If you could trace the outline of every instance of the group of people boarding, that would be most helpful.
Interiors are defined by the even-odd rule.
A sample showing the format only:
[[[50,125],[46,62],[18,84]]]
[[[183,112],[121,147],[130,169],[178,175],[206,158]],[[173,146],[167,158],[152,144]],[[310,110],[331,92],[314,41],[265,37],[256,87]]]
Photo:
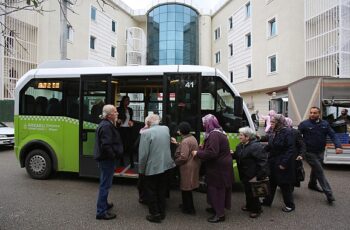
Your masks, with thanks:
[[[237,160],[240,178],[244,186],[246,198],[246,203],[241,209],[248,212],[251,218],[256,218],[261,214],[262,210],[261,206],[271,206],[277,186],[280,187],[285,205],[281,210],[285,212],[292,212],[295,208],[293,197],[293,192],[296,181],[296,163],[304,158],[311,165],[309,189],[325,193],[329,204],[335,200],[330,187],[324,175],[321,163],[327,134],[329,135],[335,144],[337,153],[342,151],[341,146],[328,123],[320,119],[320,110],[316,107],[311,107],[309,119],[304,121],[299,125],[298,130],[292,128],[291,120],[279,114],[274,114],[270,119],[271,127],[268,133],[268,143],[264,145],[260,143],[255,131],[248,127],[239,129],[239,137],[240,143],[234,152],[230,150],[228,138],[214,115],[210,114],[203,117],[202,121],[205,132],[204,143],[199,146],[196,139],[191,133],[191,125],[186,122],[181,122],[177,128],[177,132],[181,137],[181,142],[170,136],[168,126],[159,125],[160,117],[156,114],[149,115],[145,120],[145,127],[140,130],[139,153],[139,172],[140,176],[139,191],[140,197],[139,201],[148,205],[149,213],[146,217],[147,221],[161,223],[166,217],[166,198],[168,191],[168,176],[170,171],[177,166],[180,173],[180,187],[182,194],[182,201],[179,207],[183,213],[191,215],[196,214],[192,191],[199,187],[199,172],[202,164],[204,164],[207,187],[207,201],[209,207],[205,210],[212,215],[206,220],[211,223],[225,222],[225,209],[231,209],[231,197],[233,177],[232,158]],[[114,204],[108,202],[108,191],[112,184],[116,158],[123,152],[123,146],[120,135],[115,125],[118,118],[118,113],[114,105],[104,105],[102,115],[102,120],[96,131],[96,142],[94,154],[100,168],[100,185],[97,206],[96,219],[112,219],[117,216],[110,211]],[[262,201],[253,194],[250,181],[255,178],[259,181],[269,178],[270,192]],[[170,147],[171,143],[177,146],[174,157],[172,156]],[[317,186],[317,180],[321,187]]]

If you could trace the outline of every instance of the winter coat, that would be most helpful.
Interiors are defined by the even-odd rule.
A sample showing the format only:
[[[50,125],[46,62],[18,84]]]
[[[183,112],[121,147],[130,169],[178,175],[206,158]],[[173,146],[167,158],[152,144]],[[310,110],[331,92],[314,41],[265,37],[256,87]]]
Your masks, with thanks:
[[[156,125],[152,125],[149,129],[145,130],[141,135],[139,147],[139,173],[148,176],[163,173],[169,169],[175,167],[175,164],[171,157],[170,146],[170,138],[169,131],[168,127],[164,126]]]
[[[94,149],[94,159],[98,161],[103,160],[115,160],[115,159],[120,157],[123,153],[123,146],[120,135],[117,129],[109,120],[105,119],[103,119],[100,123],[96,130],[96,139]]]
[[[267,160],[268,156],[263,147],[260,143],[255,140],[252,140],[246,144],[242,144],[242,143],[238,145],[234,154],[233,157],[237,161],[240,178],[242,182],[247,182],[256,176],[258,179],[262,179],[267,176]]]
[[[201,161],[196,157],[192,156],[191,152],[198,149],[198,144],[196,138],[190,134],[185,137],[177,148],[175,154],[175,162],[179,167],[180,174],[181,178],[180,183],[180,189],[184,191],[190,191],[194,189],[199,187],[199,173]]]
[[[270,177],[275,183],[280,184],[295,184],[295,161],[296,157],[295,150],[295,142],[293,134],[291,128],[282,128],[280,131],[276,132],[275,136],[269,139],[268,145],[265,147],[265,151],[269,152],[269,157],[268,161],[270,172]],[[280,165],[286,169],[280,169]]]
[[[232,187],[233,179],[233,174],[232,157],[230,151],[228,139],[226,135],[220,132],[216,131],[212,131],[209,135],[205,140],[204,144],[203,149],[198,150],[197,155],[201,160],[205,161],[206,177],[206,181],[208,186],[220,188],[228,188]]]

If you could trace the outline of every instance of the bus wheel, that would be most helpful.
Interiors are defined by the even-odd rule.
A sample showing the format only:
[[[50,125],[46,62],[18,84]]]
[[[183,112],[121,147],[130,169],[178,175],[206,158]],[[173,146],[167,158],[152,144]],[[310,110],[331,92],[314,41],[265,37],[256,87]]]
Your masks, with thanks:
[[[52,171],[52,163],[50,158],[48,154],[44,151],[40,149],[35,149],[31,151],[30,151],[26,158],[25,162],[25,166],[28,174],[34,179],[47,179],[50,175]]]

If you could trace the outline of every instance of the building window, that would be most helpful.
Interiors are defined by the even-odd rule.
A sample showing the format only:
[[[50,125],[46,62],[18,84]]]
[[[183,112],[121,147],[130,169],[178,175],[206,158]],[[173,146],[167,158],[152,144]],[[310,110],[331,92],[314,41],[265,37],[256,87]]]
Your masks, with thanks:
[[[251,70],[251,64],[250,64],[246,66],[247,70],[247,77],[250,78],[251,78],[252,75]]]
[[[232,29],[233,27],[233,20],[231,16],[228,21],[229,21],[229,29]]]
[[[116,22],[112,20],[112,31],[115,32],[116,32]]]
[[[233,79],[234,81],[233,76],[233,71],[231,71],[229,72],[230,76],[230,82],[233,83]]]
[[[230,56],[233,56],[233,44],[229,44],[229,50]]]
[[[247,48],[251,47],[251,33],[247,33],[249,34],[246,34],[246,47],[249,47]]]
[[[216,64],[220,63],[220,51],[216,53],[215,54],[215,62]]]
[[[71,25],[67,25],[67,40],[71,42],[73,42],[73,29]]]
[[[220,27],[219,27],[215,30],[214,34],[215,36],[215,40],[219,39],[220,37]]]
[[[251,6],[250,2],[248,2],[245,7],[246,7],[246,17],[250,17],[251,15]]]
[[[271,73],[275,73],[277,70],[277,62],[276,55],[271,55],[273,56],[268,57],[268,72]]]
[[[92,6],[91,9],[91,20],[96,21],[96,8]]]
[[[276,27],[276,19],[274,18],[268,21],[268,29],[269,37],[275,36],[277,34]]]
[[[115,58],[115,47],[113,46],[111,46],[111,57],[114,58]]]
[[[96,37],[92,36],[90,36],[90,49],[95,49]]]

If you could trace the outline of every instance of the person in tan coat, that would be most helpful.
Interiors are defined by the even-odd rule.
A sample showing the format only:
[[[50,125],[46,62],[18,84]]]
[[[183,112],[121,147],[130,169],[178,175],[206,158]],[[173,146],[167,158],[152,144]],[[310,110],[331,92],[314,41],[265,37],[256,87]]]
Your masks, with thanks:
[[[198,144],[196,139],[190,132],[191,128],[189,123],[185,122],[181,122],[178,127],[178,132],[182,137],[181,143],[178,143],[175,138],[171,139],[172,143],[177,144],[178,146],[175,153],[175,163],[179,168],[181,180],[180,181],[180,188],[182,191],[182,204],[180,204],[180,209],[181,207],[183,213],[188,214],[195,215],[195,210],[193,202],[192,190],[193,190],[199,187],[199,180],[200,160],[192,156],[191,152],[198,149]]]

